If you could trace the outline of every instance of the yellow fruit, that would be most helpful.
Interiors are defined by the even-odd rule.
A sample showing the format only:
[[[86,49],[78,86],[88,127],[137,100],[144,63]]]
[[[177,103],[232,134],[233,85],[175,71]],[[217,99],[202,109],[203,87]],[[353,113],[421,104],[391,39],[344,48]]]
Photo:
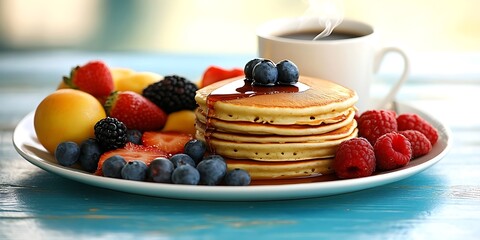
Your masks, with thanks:
[[[136,72],[130,75],[119,79],[116,83],[116,90],[119,91],[132,91],[137,93],[142,94],[144,88],[145,88],[149,85],[162,79],[163,77],[160,75],[155,73],[149,72]]]
[[[50,153],[54,153],[57,145],[61,142],[66,141],[72,141],[78,144],[90,137],[94,137],[94,124],[107,116],[103,107],[96,98],[89,94],[78,90],[70,89],[61,89],[52,93],[42,100],[42,102],[37,106],[34,117],[34,128],[39,141]]]
[[[162,131],[173,131],[192,134],[193,136],[195,133],[195,115],[193,111],[189,110],[183,110],[175,112],[169,114],[165,125]]]
[[[135,73],[135,71],[131,69],[125,68],[110,68],[110,72],[111,72],[114,83],[115,89],[117,90],[116,88],[118,80],[131,75]]]

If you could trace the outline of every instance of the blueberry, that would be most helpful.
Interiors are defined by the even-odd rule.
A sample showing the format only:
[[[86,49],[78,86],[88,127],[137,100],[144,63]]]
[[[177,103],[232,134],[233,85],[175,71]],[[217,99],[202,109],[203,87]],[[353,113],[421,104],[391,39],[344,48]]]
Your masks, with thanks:
[[[297,83],[299,78],[299,71],[297,66],[292,62],[288,60],[284,60],[278,63],[277,62],[278,78],[278,83],[284,85],[293,85]]]
[[[255,66],[257,64],[264,60],[265,59],[260,58],[256,58],[251,60],[245,65],[244,70],[244,72],[246,79],[251,80],[253,80],[253,69]]]
[[[178,153],[180,154],[176,154],[171,157],[170,156],[170,160],[173,164],[175,168],[180,167],[178,166],[183,165],[187,164],[192,166],[195,167],[196,165],[195,161],[188,155],[183,153]]]
[[[70,166],[76,163],[78,160],[80,153],[80,149],[78,145],[74,142],[70,141],[64,141],[66,142],[61,142],[56,148],[55,153],[55,157],[59,164],[63,166]]]
[[[174,165],[173,164],[169,159],[163,158],[155,158],[150,164],[147,171],[147,179],[154,182],[163,183],[170,183],[171,181],[171,176],[174,169]]]
[[[141,143],[142,145],[142,132],[138,130],[133,129],[131,130],[127,130],[127,142],[129,142],[140,145]]]
[[[184,153],[188,155],[197,163],[201,161],[206,151],[206,146],[205,142],[196,139],[192,139],[186,143],[184,149]]]
[[[172,182],[176,184],[195,185],[199,184],[200,176],[199,171],[194,167],[190,165],[186,164],[178,167],[173,171],[172,176]]]
[[[249,173],[246,171],[245,170],[236,168],[236,169],[230,171],[226,174],[225,179],[225,184],[229,186],[246,186],[250,184],[251,180]]]
[[[198,165],[197,168],[200,174],[200,184],[209,185],[218,185],[223,179],[226,174],[227,170],[227,166],[223,158],[214,157],[210,157],[212,158],[202,160]]]
[[[147,166],[143,161],[138,160],[134,160],[129,162],[123,167],[121,171],[121,175],[123,179],[139,181],[143,181],[146,179],[146,175],[148,167]]]
[[[262,61],[256,64],[253,69],[253,83],[254,85],[267,86],[272,86],[276,84],[278,75],[278,71],[275,65],[272,61],[268,60],[262,60]]]
[[[79,161],[82,167],[85,171],[92,172],[96,170],[97,168],[99,159],[102,153],[101,148],[99,144],[95,139],[91,138],[90,138],[86,140],[80,145],[80,150]]]
[[[225,162],[224,158],[220,155],[214,154],[210,154],[212,155],[205,156],[203,159],[203,160],[214,159],[219,159]]]
[[[127,164],[126,160],[122,157],[118,155],[115,155],[108,158],[103,162],[102,167],[103,176],[107,177],[118,178],[122,178],[121,172],[122,172],[123,167]]]

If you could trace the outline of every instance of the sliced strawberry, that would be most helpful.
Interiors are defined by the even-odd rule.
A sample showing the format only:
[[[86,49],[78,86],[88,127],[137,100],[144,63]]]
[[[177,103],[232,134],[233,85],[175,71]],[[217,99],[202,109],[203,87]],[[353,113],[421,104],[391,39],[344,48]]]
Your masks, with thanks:
[[[167,157],[167,153],[157,148],[152,147],[148,147],[131,143],[127,143],[124,147],[106,152],[102,154],[99,160],[97,168],[95,175],[103,176],[102,168],[103,162],[110,157],[115,155],[119,155],[123,157],[127,162],[134,160],[139,160],[144,161],[147,165],[157,157]]]
[[[203,75],[202,79],[200,83],[200,87],[204,87],[219,81],[227,79],[244,75],[244,73],[243,69],[237,68],[230,69],[226,69],[216,66],[209,66],[205,71]]]
[[[71,71],[69,77],[62,77],[65,84],[72,88],[81,90],[90,94],[99,99],[104,100],[114,89],[114,84],[112,75],[108,66],[104,63],[100,61],[91,61],[84,65],[75,67]]]
[[[105,104],[105,108],[107,111],[108,116],[116,118],[127,126],[128,129],[134,129],[142,131],[149,131],[158,130],[164,127],[167,119],[167,114],[162,109],[140,94],[130,91],[126,91],[122,92],[113,92],[108,98]]]
[[[154,147],[169,154],[169,155],[173,155],[178,153],[182,153],[184,150],[184,146],[189,140],[193,139],[192,135],[184,133],[174,132],[157,132],[151,131],[149,132],[144,132],[142,139],[142,144],[146,146]]]

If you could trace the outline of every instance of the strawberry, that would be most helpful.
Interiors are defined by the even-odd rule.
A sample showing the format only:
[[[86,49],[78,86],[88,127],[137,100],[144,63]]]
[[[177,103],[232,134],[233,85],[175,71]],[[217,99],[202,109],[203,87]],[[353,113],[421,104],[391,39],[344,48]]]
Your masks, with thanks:
[[[204,87],[216,82],[227,79],[244,75],[243,69],[237,68],[230,69],[226,69],[216,66],[211,66],[206,69],[204,73],[201,81],[199,85],[200,87]]]
[[[70,87],[76,89],[86,92],[92,95],[100,100],[104,100],[114,89],[114,84],[111,72],[106,64],[100,61],[92,61],[82,66],[77,66],[72,69],[69,77],[64,76],[63,79],[64,83]]]
[[[149,146],[154,147],[168,153],[170,155],[172,155],[183,152],[185,144],[190,140],[193,139],[192,135],[184,133],[174,132],[157,132],[152,131],[148,132],[144,132],[142,139],[142,144],[145,146]]]
[[[118,155],[124,158],[127,162],[135,160],[139,160],[144,161],[147,165],[156,158],[161,157],[166,157],[168,154],[158,148],[148,147],[131,143],[127,143],[123,148],[120,148],[103,153],[100,157],[95,175],[103,176],[102,168],[103,162],[111,156]]]
[[[105,108],[107,112],[108,116],[115,118],[124,123],[128,129],[134,129],[142,131],[149,131],[162,129],[165,124],[167,119],[167,114],[162,109],[140,94],[131,91],[117,92],[112,93],[108,98],[105,104]]]

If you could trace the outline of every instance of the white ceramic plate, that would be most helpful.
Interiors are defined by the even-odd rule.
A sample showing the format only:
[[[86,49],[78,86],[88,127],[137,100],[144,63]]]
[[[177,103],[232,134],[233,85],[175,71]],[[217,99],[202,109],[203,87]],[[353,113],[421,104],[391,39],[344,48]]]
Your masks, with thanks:
[[[306,183],[275,185],[263,185],[239,187],[219,186],[196,186],[140,182],[96,176],[80,170],[64,167],[56,163],[55,158],[41,146],[36,137],[33,126],[33,113],[28,114],[16,127],[13,137],[14,146],[21,156],[33,164],[47,171],[69,179],[99,187],[137,194],[161,197],[184,199],[232,201],[249,201],[294,199],[327,196],[351,192],[375,187],[387,184],[407,178],[432,166],[445,156],[450,146],[450,130],[436,119],[406,104],[397,104],[397,113],[417,113],[436,127],[439,132],[439,139],[429,154],[411,161],[407,166],[393,171],[386,172],[365,178]]]

